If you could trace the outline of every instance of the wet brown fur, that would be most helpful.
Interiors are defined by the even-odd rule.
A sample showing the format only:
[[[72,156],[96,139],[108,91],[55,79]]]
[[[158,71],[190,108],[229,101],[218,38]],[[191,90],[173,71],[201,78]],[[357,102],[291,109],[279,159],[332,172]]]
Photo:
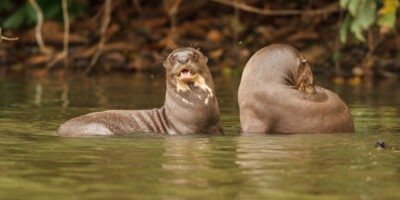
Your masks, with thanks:
[[[122,135],[135,132],[149,132],[175,134],[206,133],[204,134],[222,133],[222,129],[219,123],[219,117],[220,113],[218,103],[215,95],[213,80],[207,65],[207,59],[202,53],[195,49],[191,48],[180,48],[175,50],[164,60],[164,66],[166,70],[166,94],[164,106],[158,109],[144,110],[112,110],[92,113],[74,118],[61,125],[57,131],[57,134],[63,136],[83,136],[106,135]],[[185,51],[193,53],[189,55],[196,55],[198,59],[191,58],[187,64],[196,67],[197,77],[201,77],[202,83],[196,83],[200,78],[194,80],[194,83],[187,83],[189,90],[185,91],[177,91],[177,78],[175,74],[176,68],[181,66],[170,60],[172,54]]]
[[[315,86],[312,71],[306,59],[304,59],[296,49],[288,45],[278,44],[274,44],[261,49],[252,56],[246,65],[243,73],[238,93],[241,127],[243,132],[272,133],[322,133],[345,132],[354,132],[354,125],[350,111],[344,102],[334,93],[321,87]]]

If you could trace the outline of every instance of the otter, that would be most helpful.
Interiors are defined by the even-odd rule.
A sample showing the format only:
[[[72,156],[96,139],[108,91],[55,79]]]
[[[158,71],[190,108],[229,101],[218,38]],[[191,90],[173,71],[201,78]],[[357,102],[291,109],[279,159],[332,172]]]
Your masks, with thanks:
[[[349,109],[339,96],[328,90],[314,85],[314,78],[308,61],[300,54],[298,50],[291,46],[283,44],[273,44],[258,50],[249,60],[245,66],[242,76],[238,91],[238,101],[239,107],[241,128],[243,132],[262,133],[325,133],[354,132],[354,123]]]
[[[174,134],[190,134],[194,133],[215,134],[224,132],[219,124],[219,107],[214,89],[214,85],[212,77],[207,64],[207,57],[202,54],[199,50],[192,48],[178,48],[171,52],[167,57],[163,64],[166,71],[166,91],[164,104],[160,109],[142,110],[112,110],[100,112],[95,112],[74,118],[66,122],[59,127],[56,134],[62,136],[85,136],[108,135],[122,135],[135,132],[146,132]]]

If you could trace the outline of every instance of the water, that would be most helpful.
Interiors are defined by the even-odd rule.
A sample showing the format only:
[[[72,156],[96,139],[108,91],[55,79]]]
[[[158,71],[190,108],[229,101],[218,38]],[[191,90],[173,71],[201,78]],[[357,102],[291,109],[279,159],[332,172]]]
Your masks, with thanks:
[[[221,119],[227,136],[173,136],[140,134],[120,137],[64,138],[55,136],[54,132],[58,125],[69,118],[90,112],[108,109],[142,109],[159,107],[163,104],[164,86],[163,75],[114,75],[97,78],[48,78],[0,77],[0,199],[272,199],[400,199],[400,104],[400,85],[395,80],[357,86],[333,84],[320,78],[319,82],[338,93],[350,106],[355,119],[357,132],[353,134],[249,135],[240,135],[236,91],[240,79],[219,77],[215,78],[222,115]],[[377,140],[383,140],[395,149],[377,150],[374,146]]]

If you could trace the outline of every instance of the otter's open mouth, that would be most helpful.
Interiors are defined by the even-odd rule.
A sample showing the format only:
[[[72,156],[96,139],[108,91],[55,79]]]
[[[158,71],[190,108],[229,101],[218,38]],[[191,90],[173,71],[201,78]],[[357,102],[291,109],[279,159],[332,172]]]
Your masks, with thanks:
[[[188,69],[182,69],[178,76],[178,78],[180,81],[189,82],[193,82],[195,78],[196,75],[197,74],[192,72]]]

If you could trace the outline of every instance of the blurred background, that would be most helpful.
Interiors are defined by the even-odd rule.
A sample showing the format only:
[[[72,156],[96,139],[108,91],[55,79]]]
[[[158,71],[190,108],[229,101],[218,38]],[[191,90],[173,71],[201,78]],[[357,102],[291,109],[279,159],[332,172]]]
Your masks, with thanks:
[[[162,71],[161,62],[174,47],[192,46],[200,49],[209,57],[211,70],[216,73],[227,75],[241,71],[246,61],[256,50],[273,43],[288,43],[300,49],[313,65],[314,73],[328,75],[337,83],[345,81],[356,84],[365,79],[378,78],[394,78],[400,75],[400,38],[397,30],[400,25],[398,18],[399,0],[329,0],[325,1],[305,0],[290,1],[286,0],[269,1],[255,0],[203,0],[199,1],[175,0],[148,1],[142,0],[98,1],[84,0],[0,0],[0,23],[3,39],[0,43],[0,74],[19,73],[31,73],[42,76],[52,71],[63,74],[67,71],[86,74],[101,74],[114,72],[125,73]]]

